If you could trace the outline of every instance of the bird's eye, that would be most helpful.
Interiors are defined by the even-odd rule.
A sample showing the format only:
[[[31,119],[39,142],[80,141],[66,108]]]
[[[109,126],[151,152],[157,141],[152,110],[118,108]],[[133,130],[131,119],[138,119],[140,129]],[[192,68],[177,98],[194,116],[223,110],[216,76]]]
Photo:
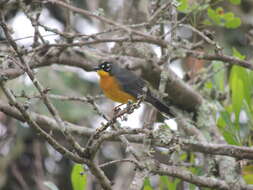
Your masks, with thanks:
[[[109,62],[102,62],[104,63],[100,64],[100,69],[105,70],[103,71],[110,72],[112,69],[112,64]]]

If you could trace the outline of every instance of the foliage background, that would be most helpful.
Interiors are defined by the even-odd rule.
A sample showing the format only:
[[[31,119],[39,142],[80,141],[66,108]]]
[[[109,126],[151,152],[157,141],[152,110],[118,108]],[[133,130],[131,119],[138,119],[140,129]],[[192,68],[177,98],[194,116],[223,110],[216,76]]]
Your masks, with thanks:
[[[43,67],[36,67],[34,75],[44,88],[50,90],[46,94],[57,110],[62,120],[90,129],[101,127],[101,122],[107,123],[102,116],[104,114],[111,118],[114,104],[101,95],[96,74],[89,74],[89,69],[99,63],[103,58],[111,57],[125,60],[124,66],[129,67],[147,80],[162,93],[166,92],[170,95],[164,100],[174,106],[179,119],[186,118],[190,120],[187,125],[193,124],[208,143],[236,145],[243,148],[252,146],[252,129],[253,119],[252,100],[253,76],[251,63],[252,59],[253,29],[253,2],[249,0],[181,0],[168,2],[160,0],[125,0],[61,1],[86,10],[99,17],[107,18],[122,25],[111,25],[93,16],[74,13],[57,2],[45,1],[6,1],[0,3],[1,23],[8,24],[9,30],[19,47],[26,62],[32,65],[33,57],[45,58],[50,49],[57,48],[67,56],[55,65],[46,61],[41,61]],[[101,189],[100,182],[90,171],[84,171],[84,175],[80,176],[81,167],[55,150],[41,134],[25,122],[19,121],[5,110],[3,105],[8,103],[5,93],[1,91],[0,134],[0,190],[33,189]],[[210,155],[195,153],[203,150],[188,150],[168,146],[166,150],[161,150],[144,144],[133,145],[135,150],[146,157],[145,151],[149,152],[158,162],[184,169],[198,176],[212,176],[229,184],[237,183],[250,189],[253,179],[252,162],[246,158],[236,156],[228,167],[235,169],[223,174],[220,158],[210,150]],[[7,78],[6,86],[11,89],[17,100],[30,111],[53,118],[32,82],[25,73],[19,76]],[[158,130],[157,138],[162,140],[177,137],[189,140],[200,138],[187,134],[187,129],[181,129],[181,123],[177,120],[179,131],[167,132],[171,123],[166,123],[146,104],[132,114],[127,114],[128,122],[120,122],[122,126],[133,128],[137,126],[145,129],[146,121],[152,122],[152,132],[158,120],[163,125]],[[140,189],[197,189],[197,186],[208,186],[198,181],[185,180],[184,175],[166,174],[155,175],[151,172],[139,182]],[[113,189],[135,189],[131,185],[136,180],[135,165],[130,162],[121,162],[103,167],[103,171],[113,184]],[[121,142],[105,141],[100,147],[93,161],[97,164],[106,163],[115,160],[132,159],[132,154]],[[0,44],[1,82],[4,78],[4,74],[12,69],[20,69],[13,59],[19,59],[8,40],[2,26],[0,30]],[[72,145],[62,133],[49,127],[46,131],[63,146],[72,150]],[[164,75],[170,73],[169,67],[183,78],[178,78],[174,88],[163,90],[169,83]],[[162,42],[153,40],[130,31],[122,30],[122,26],[126,26],[134,30],[159,38]],[[75,140],[85,147],[90,136],[75,135]],[[180,82],[192,86],[190,90],[181,90]],[[31,34],[24,33],[30,29],[32,20],[35,28]],[[219,137],[213,137],[218,133],[212,134],[217,128],[219,132]],[[20,25],[22,19],[26,19],[25,25]],[[36,20],[36,14],[40,14],[40,19]],[[48,48],[48,43],[56,45]],[[23,32],[26,38],[20,39]],[[231,181],[225,177],[233,176]],[[98,41],[105,39],[104,44]],[[99,108],[100,116],[95,108]],[[161,10],[164,5],[169,5]],[[160,81],[165,78],[165,83]],[[209,126],[215,126],[215,130]],[[92,170],[89,166],[86,170]],[[220,189],[222,185],[216,185]]]

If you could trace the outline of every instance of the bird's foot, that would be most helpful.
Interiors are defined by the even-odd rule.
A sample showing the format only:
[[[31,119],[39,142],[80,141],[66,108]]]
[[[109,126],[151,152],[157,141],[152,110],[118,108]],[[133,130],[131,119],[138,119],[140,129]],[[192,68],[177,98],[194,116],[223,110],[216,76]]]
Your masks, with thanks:
[[[113,111],[114,115],[120,112],[118,111],[121,111],[121,108],[120,107],[125,104],[123,103],[121,104],[120,104],[113,108]]]

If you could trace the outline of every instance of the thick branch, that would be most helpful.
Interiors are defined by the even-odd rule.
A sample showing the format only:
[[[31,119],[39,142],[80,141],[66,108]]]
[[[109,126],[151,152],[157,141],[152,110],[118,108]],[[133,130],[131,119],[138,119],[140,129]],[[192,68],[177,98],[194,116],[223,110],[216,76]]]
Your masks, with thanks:
[[[180,137],[179,142],[182,149],[186,151],[201,152],[206,154],[223,155],[234,157],[240,159],[253,159],[253,148],[224,144],[202,143],[194,142],[196,141],[181,139]],[[59,131],[59,127],[55,121],[55,120],[49,117],[34,113],[30,111],[30,115],[35,122],[39,125],[44,128],[48,128],[53,129]],[[77,125],[64,121],[67,127],[66,127],[69,132],[77,134],[77,135],[89,137],[95,133],[96,131],[87,127]],[[111,140],[116,141],[120,140],[116,137],[121,135],[126,134],[147,133],[145,131],[125,129],[121,129],[120,131],[114,132],[106,132],[100,137],[106,140]],[[24,118],[15,108],[11,107],[0,101],[0,111],[22,122],[26,122]],[[127,137],[130,142],[135,143],[143,143],[144,135],[131,135]],[[165,147],[165,148],[170,146],[170,143],[166,143],[162,142],[158,139],[152,139],[152,144],[156,146]]]
[[[142,68],[143,72],[142,78],[143,77],[151,82],[155,81],[153,79],[160,75],[161,70],[152,70],[152,79],[150,79],[150,74],[151,73],[147,72],[148,66],[146,60],[138,58],[127,56],[117,56],[119,57],[104,55],[106,54],[100,54],[91,50],[87,48],[82,49],[82,52],[74,49],[70,49],[63,52],[59,54],[59,50],[56,48],[50,48],[49,50],[47,45],[42,48],[49,52],[43,54],[39,57],[37,57],[37,61],[30,64],[30,68],[32,69],[51,65],[56,63],[60,65],[65,65],[77,67],[81,68],[89,72],[94,66],[96,64],[105,57],[109,57],[116,62],[123,65],[129,65]],[[169,68],[167,73],[168,79],[166,90],[167,95],[168,94],[172,104],[177,106],[182,109],[192,111],[196,110],[198,106],[202,103],[202,99],[201,95],[185,83]],[[6,78],[10,79],[15,78],[23,74],[24,72],[22,69],[16,68],[12,69],[0,70],[0,76]]]
[[[217,60],[228,63],[236,65],[247,68],[248,69],[253,70],[253,64],[251,62],[244,60],[242,60],[232,56],[229,56],[221,54],[210,54],[202,52],[197,51],[193,51],[187,50],[187,52],[188,54],[200,59],[211,60]]]

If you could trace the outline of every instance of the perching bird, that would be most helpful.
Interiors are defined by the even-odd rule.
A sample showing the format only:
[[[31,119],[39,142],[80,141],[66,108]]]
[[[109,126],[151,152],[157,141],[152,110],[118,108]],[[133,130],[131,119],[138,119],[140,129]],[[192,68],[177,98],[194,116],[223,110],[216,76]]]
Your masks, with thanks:
[[[175,117],[168,106],[160,100],[155,97],[148,88],[147,83],[140,77],[139,77],[129,70],[120,67],[116,64],[111,62],[106,61],[101,64],[96,68],[93,69],[97,72],[100,77],[100,85],[106,97],[116,102],[123,103],[123,104],[128,103],[129,100],[132,100],[133,102],[137,101],[137,98],[143,95],[145,101],[153,105],[157,109],[161,112],[168,114],[170,116]]]

